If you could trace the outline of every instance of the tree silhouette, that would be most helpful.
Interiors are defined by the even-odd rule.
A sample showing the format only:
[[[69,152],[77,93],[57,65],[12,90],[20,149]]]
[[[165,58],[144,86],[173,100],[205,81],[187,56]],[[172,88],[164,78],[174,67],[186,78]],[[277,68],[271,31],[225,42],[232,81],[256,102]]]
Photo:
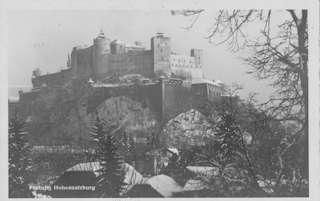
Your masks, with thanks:
[[[219,174],[209,179],[208,185],[215,189],[212,195],[233,196],[308,196],[308,178],[302,172],[304,165],[303,151],[301,151],[304,141],[294,134],[299,128],[292,125],[274,121],[272,116],[270,117],[266,111],[254,105],[256,101],[252,93],[246,101],[234,95],[241,86],[234,85],[234,89],[227,90],[231,93],[221,98],[219,102],[214,102],[208,105],[213,107],[204,114],[207,118],[211,125],[214,136],[207,138],[205,146],[201,147],[193,153],[192,163],[196,165],[203,165],[219,168]]]
[[[94,123],[94,124],[91,129],[90,141],[99,143],[101,140],[102,139],[104,138],[104,133],[105,135],[103,127],[102,122],[101,122],[99,117],[97,117]]]
[[[9,188],[9,198],[27,198],[34,197],[32,193],[29,189],[28,182],[26,178],[31,171],[31,160],[28,156],[29,152],[29,145],[26,138],[27,134],[28,134],[25,130],[25,124],[23,120],[18,117],[17,113],[10,118],[9,129]]]
[[[121,156],[123,157],[124,161],[125,162],[132,165],[133,160],[134,162],[134,156],[133,158],[134,152],[131,147],[133,143],[134,142],[130,140],[130,136],[132,137],[132,135],[128,136],[124,129],[122,132],[122,135],[119,141],[118,146],[120,150]]]
[[[93,132],[92,133],[98,141],[99,146],[96,150],[96,156],[100,164],[101,168],[97,171],[99,174],[95,192],[96,192],[95,196],[100,197],[109,198],[120,197],[125,185],[124,180],[123,162],[118,154],[118,150],[116,145],[113,140],[113,136],[110,129],[106,130],[102,127],[101,123],[98,118],[93,128]]]
[[[216,45],[227,43],[230,51],[234,52],[248,48],[251,52],[250,56],[241,58],[245,64],[251,66],[253,70],[247,73],[259,80],[268,79],[273,81],[270,85],[276,89],[275,93],[270,98],[268,101],[257,106],[264,110],[272,121],[295,125],[299,128],[292,133],[303,143],[299,143],[302,160],[305,165],[301,170],[302,174],[308,177],[308,75],[308,10],[288,10],[284,11],[262,10],[221,10],[217,12],[213,25],[209,30],[210,34],[206,37],[210,42]],[[191,29],[201,13],[206,12],[205,10],[185,10],[178,12],[184,15],[194,17],[191,25],[185,29]],[[255,39],[252,33],[252,29],[248,30],[244,27],[252,25],[258,21],[262,26],[254,25],[257,31],[261,31],[259,37]],[[278,13],[286,14],[287,12],[288,16],[282,23],[275,24]],[[217,36],[223,36],[222,41],[216,43],[213,39]]]

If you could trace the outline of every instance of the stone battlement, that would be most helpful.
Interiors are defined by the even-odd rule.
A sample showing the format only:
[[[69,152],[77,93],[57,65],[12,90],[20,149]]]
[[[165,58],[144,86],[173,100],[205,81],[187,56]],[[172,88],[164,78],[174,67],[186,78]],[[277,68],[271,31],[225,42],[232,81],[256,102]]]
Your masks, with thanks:
[[[163,34],[159,34],[151,39],[151,50],[147,50],[138,43],[132,44],[125,43],[117,39],[111,42],[104,34],[101,30],[99,34],[93,41],[93,45],[88,47],[77,46],[73,48],[71,55],[71,60],[68,56],[68,68],[63,70],[71,69],[70,70],[74,76],[79,70],[88,70],[91,72],[93,81],[100,81],[112,76],[117,75],[122,76],[128,74],[140,74],[149,79],[163,76],[168,79],[172,77],[190,80],[193,78],[202,78],[202,63],[203,59],[202,50],[192,49],[190,56],[171,54],[171,48],[170,37],[164,37]],[[57,84],[56,82],[52,82],[51,77],[59,77],[59,76],[51,74],[42,77],[40,70],[38,68],[38,73],[34,73],[32,80],[34,87],[38,87],[44,84],[48,85]],[[65,77],[61,75],[60,77]]]

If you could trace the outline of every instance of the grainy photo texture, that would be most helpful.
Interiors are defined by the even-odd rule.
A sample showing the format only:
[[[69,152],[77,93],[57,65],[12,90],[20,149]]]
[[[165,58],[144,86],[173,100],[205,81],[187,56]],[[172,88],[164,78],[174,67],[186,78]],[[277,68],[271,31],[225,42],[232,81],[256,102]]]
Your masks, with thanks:
[[[8,144],[9,198],[124,198],[239,197],[309,197],[308,107],[308,10],[217,10],[207,8],[192,10],[62,10],[13,10],[8,13],[9,111]]]

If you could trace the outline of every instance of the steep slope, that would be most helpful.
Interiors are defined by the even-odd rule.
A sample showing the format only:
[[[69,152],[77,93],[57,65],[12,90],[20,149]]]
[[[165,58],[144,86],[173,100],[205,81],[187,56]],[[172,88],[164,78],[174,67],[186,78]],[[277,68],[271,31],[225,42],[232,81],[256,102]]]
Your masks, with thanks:
[[[163,135],[165,139],[166,145],[167,147],[178,148],[187,148],[196,145],[204,145],[206,138],[214,138],[214,133],[215,127],[212,127],[201,113],[193,109],[186,112],[187,113],[182,113],[168,122],[163,130]]]

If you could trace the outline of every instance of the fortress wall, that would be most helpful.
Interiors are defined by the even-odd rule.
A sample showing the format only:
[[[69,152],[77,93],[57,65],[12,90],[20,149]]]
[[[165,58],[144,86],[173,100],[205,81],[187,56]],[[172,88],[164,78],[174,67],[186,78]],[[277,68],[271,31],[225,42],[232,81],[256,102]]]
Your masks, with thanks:
[[[210,101],[215,101],[219,99],[221,95],[222,91],[222,87],[220,87],[213,85],[208,85],[208,88],[209,96],[208,96]]]
[[[39,87],[43,85],[44,83],[48,86],[58,86],[63,84],[64,82],[64,74],[61,72],[56,72],[58,73],[49,74],[36,77],[32,79],[33,87]]]
[[[101,79],[105,78],[106,74],[110,74],[110,66],[109,57],[112,56],[108,54],[104,54],[96,57],[97,59],[96,61],[92,61],[97,63],[93,63],[93,72],[95,79],[101,80]]]
[[[87,109],[87,113],[91,113],[103,102],[108,99],[112,97],[125,96],[129,98],[134,101],[141,103],[142,107],[148,107],[155,116],[158,121],[167,121],[175,117],[183,112],[189,111],[192,107],[192,92],[190,88],[183,87],[182,81],[177,81],[165,81],[168,83],[162,84],[135,85],[115,87],[107,87],[95,88],[93,93],[90,96],[88,100],[89,105]],[[162,100],[162,95],[164,95],[163,103]]]
[[[179,78],[185,80],[190,80],[190,82],[192,78],[192,74],[189,70],[180,68],[172,67],[171,70],[171,74],[172,78]]]
[[[208,100],[208,91],[207,84],[203,83],[205,84],[193,84],[192,87],[193,104],[193,108],[199,108],[199,107],[204,105]]]
[[[79,50],[78,49],[77,62],[78,68],[91,69],[92,67],[93,58],[92,57],[92,47],[90,47],[85,49]]]
[[[202,72],[203,73],[201,69],[189,68],[181,68],[173,67],[172,66],[171,71],[177,78],[181,78],[185,77],[187,80],[191,80],[191,78],[202,78],[203,76]]]
[[[153,56],[151,51],[137,51],[139,52],[123,53],[125,54],[110,55],[109,58],[108,74],[140,74],[144,76],[145,77],[152,77],[153,71]]]
[[[196,68],[194,64],[194,57],[182,55],[175,55],[171,54],[171,70],[176,76],[177,77],[181,78],[184,77],[189,80],[189,79],[194,78],[202,78],[202,69],[200,68]]]
[[[192,103],[192,101],[191,90],[185,87],[183,87],[182,81],[166,81],[165,87],[165,91],[164,110],[164,120],[165,122],[177,116],[178,115],[191,109]]]
[[[114,87],[108,87],[94,88],[92,92],[88,98],[88,104],[87,113],[93,113],[97,107],[102,103],[112,97],[125,96],[131,99],[131,100],[139,102],[142,106],[144,108],[148,107],[155,116],[157,120],[161,121],[162,117],[162,109],[161,88],[161,84],[149,84],[147,85],[134,85]]]
[[[171,67],[188,68],[193,68],[194,66],[194,57],[187,56],[183,55],[177,55],[171,54],[170,63],[171,61]]]
[[[21,116],[22,116],[21,113],[21,111],[19,109],[19,102],[14,102],[8,101],[8,118],[9,120],[11,116],[12,117],[15,113],[16,111],[18,115]]]
[[[32,91],[25,92],[21,94],[20,93],[19,102],[19,109],[17,110],[19,115],[23,118],[27,118],[30,115],[32,115],[32,110],[37,106],[32,103],[33,102],[38,98],[40,94],[40,90],[34,90]]]

